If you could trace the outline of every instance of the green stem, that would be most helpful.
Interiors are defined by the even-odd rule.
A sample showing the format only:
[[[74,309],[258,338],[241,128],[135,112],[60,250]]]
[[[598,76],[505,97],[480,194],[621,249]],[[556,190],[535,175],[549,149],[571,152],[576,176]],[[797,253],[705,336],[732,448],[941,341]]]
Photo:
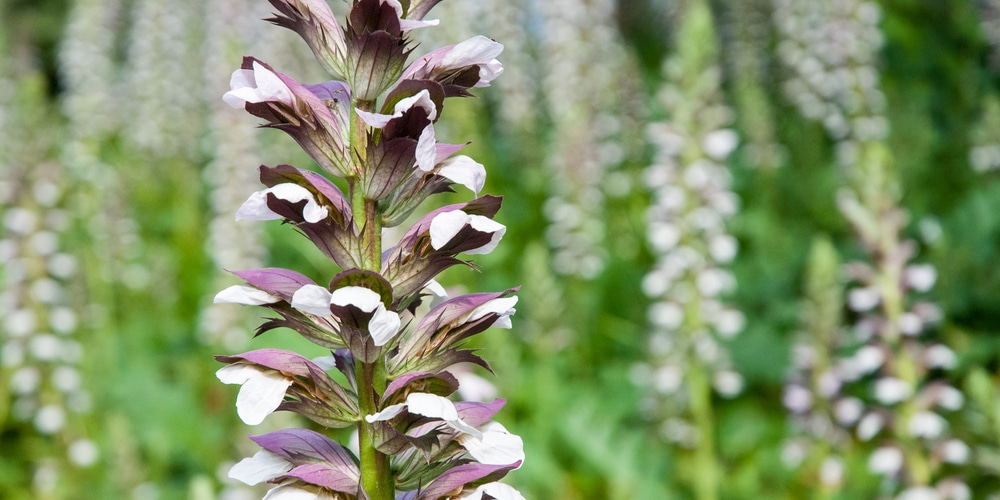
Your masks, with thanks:
[[[360,230],[361,254],[357,259],[362,269],[379,272],[381,267],[381,223],[379,219],[377,201],[364,198],[364,174],[368,168],[367,161],[368,133],[366,124],[354,113],[351,122],[351,136],[355,175],[349,180],[353,217]],[[389,457],[376,449],[373,425],[362,419],[358,424],[361,483],[370,500],[393,500],[395,481],[391,471]],[[361,415],[370,415],[379,412],[380,398],[388,384],[384,357],[380,357],[371,363],[359,362],[356,369]],[[375,108],[375,101],[355,101],[354,107],[369,112]]]
[[[711,399],[711,389],[705,367],[699,364],[695,366],[689,371],[690,407],[692,416],[698,432],[696,446],[694,452],[695,467],[693,480],[694,484],[695,497],[700,500],[716,500],[718,496],[718,466],[715,455],[714,422],[714,415]]]
[[[362,485],[370,498],[374,500],[392,500],[394,496],[394,480],[391,472],[389,457],[378,451],[375,447],[372,424],[362,420],[358,425],[361,478]],[[362,415],[369,415],[378,412],[378,393],[383,391],[386,384],[385,367],[384,359],[380,358],[374,363],[362,363],[358,364],[359,396]]]

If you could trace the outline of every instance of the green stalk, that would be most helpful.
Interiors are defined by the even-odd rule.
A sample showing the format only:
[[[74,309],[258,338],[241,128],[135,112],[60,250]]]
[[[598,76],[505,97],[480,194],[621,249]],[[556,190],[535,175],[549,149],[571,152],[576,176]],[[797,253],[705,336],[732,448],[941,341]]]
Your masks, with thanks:
[[[715,453],[714,424],[714,415],[711,399],[711,388],[705,366],[697,364],[689,371],[690,407],[692,416],[698,431],[696,446],[694,452],[695,469],[693,478],[695,497],[700,500],[716,500],[718,496],[717,488],[719,476]]]
[[[376,200],[365,199],[363,186],[358,184],[367,168],[367,126],[355,112],[351,120],[351,141],[355,176],[349,179],[352,209],[355,221],[361,231],[361,253],[359,262],[363,269],[378,272],[381,267],[381,227]],[[391,471],[389,457],[376,449],[374,439],[374,426],[363,419],[358,422],[361,484],[371,500],[393,500],[395,482]],[[358,363],[356,370],[361,415],[370,415],[379,412],[380,396],[387,386],[387,375],[384,357],[379,357],[374,363]],[[369,112],[375,108],[375,101],[354,101],[354,107]]]

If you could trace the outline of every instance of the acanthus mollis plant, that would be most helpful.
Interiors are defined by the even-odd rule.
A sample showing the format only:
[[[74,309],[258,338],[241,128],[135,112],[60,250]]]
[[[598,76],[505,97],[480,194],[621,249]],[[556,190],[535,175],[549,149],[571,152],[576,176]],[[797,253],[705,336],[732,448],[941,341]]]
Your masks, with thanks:
[[[331,351],[332,357],[311,360],[290,351],[264,349],[216,358],[227,365],[216,374],[225,383],[241,385],[236,404],[240,419],[253,426],[276,410],[293,411],[326,428],[357,428],[358,456],[325,435],[307,429],[289,429],[251,437],[263,450],[232,467],[230,476],[250,484],[274,483],[266,499],[519,499],[518,491],[496,481],[520,466],[524,458],[522,440],[491,419],[505,402],[453,402],[459,383],[447,369],[459,362],[490,366],[465,345],[469,338],[491,327],[509,328],[516,301],[515,289],[448,298],[433,278],[446,268],[466,263],[458,254],[485,254],[496,248],[506,228],[492,219],[502,204],[500,197],[486,196],[439,208],[420,218],[393,247],[382,250],[381,229],[402,224],[427,197],[460,184],[478,194],[485,181],[485,167],[457,153],[463,146],[437,143],[434,127],[447,97],[469,96],[472,87],[484,87],[503,70],[496,58],[504,46],[483,36],[432,51],[407,66],[409,30],[437,24],[422,18],[440,0],[355,0],[343,28],[322,0],[270,0],[277,13],[271,22],[299,33],[334,80],[315,85],[303,85],[250,56],[234,74],[225,101],[267,121],[263,126],[283,130],[295,139],[325,173],[342,179],[347,194],[325,175],[285,165],[260,167],[260,180],[267,188],[252,194],[236,213],[237,220],[284,220],[309,239],[340,271],[326,285],[290,269],[268,268],[234,272],[247,283],[224,289],[214,301],[262,306],[278,314],[259,327],[257,334],[284,327]],[[347,383],[340,384],[327,370],[341,371]],[[431,297],[430,309],[419,307]]]

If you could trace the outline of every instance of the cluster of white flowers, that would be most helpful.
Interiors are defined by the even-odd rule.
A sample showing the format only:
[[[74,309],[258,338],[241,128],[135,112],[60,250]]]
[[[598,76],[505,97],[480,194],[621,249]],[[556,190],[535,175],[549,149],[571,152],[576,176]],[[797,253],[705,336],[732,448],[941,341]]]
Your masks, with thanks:
[[[123,87],[129,91],[124,100],[129,114],[141,118],[128,120],[129,127],[123,128],[124,136],[135,146],[159,156],[194,158],[198,151],[201,111],[204,101],[199,90],[204,87],[197,66],[189,62],[201,41],[193,28],[199,26],[201,18],[197,2],[189,0],[141,0],[131,5],[129,31],[127,35],[127,59],[122,69]]]
[[[657,259],[654,267],[642,281],[643,292],[654,301],[649,309],[651,365],[637,370],[636,378],[652,384],[653,394],[649,404],[656,418],[666,418],[663,430],[666,439],[688,446],[696,445],[693,424],[686,420],[691,392],[711,389],[691,387],[690,374],[697,371],[710,381],[716,392],[725,397],[734,397],[743,390],[743,377],[731,368],[727,351],[722,342],[735,336],[743,329],[745,321],[742,313],[726,304],[724,297],[735,289],[735,279],[727,268],[738,252],[737,240],[726,231],[726,221],[739,210],[739,200],[730,189],[731,176],[724,163],[739,142],[736,133],[727,127],[732,113],[722,102],[717,61],[692,57],[692,52],[680,47],[678,55],[667,62],[664,69],[665,83],[658,95],[661,106],[671,115],[668,122],[651,124],[647,130],[648,139],[657,152],[653,163],[645,171],[645,181],[653,196],[652,205],[647,209],[648,240]],[[714,31],[709,22],[682,43],[686,46],[714,47]]]
[[[79,267],[76,258],[64,250],[60,235],[70,226],[70,218],[63,206],[64,194],[57,165],[37,161],[14,146],[2,148],[7,153],[14,152],[13,158],[5,155],[1,166],[6,175],[0,186],[0,235],[0,308],[4,313],[0,326],[0,383],[5,386],[0,392],[9,396],[10,414],[16,424],[29,426],[45,438],[46,447],[35,452],[43,458],[34,462],[36,494],[44,495],[56,487],[61,470],[66,464],[85,469],[98,461],[98,447],[86,437],[81,417],[90,411],[91,397],[84,387],[79,365],[84,351],[74,336],[79,330],[80,314],[73,300],[73,282]],[[24,138],[8,129],[0,129],[0,141]]]
[[[622,163],[625,153],[622,143],[623,122],[620,112],[630,84],[639,80],[630,76],[635,72],[615,25],[615,2],[607,0],[561,0],[539,3],[537,17],[541,23],[538,53],[540,67],[545,69],[542,76],[542,94],[552,124],[547,163],[551,168],[553,190],[545,206],[545,213],[550,222],[546,235],[553,252],[553,267],[558,273],[589,279],[603,271],[606,252],[604,248],[605,228],[602,222],[605,197],[604,187],[610,171]]]
[[[857,141],[881,140],[888,135],[888,124],[883,114],[886,103],[878,82],[877,54],[883,43],[883,37],[878,27],[881,12],[876,2],[865,0],[830,0],[810,2],[790,0],[775,0],[773,19],[780,39],[776,52],[789,73],[783,85],[784,92],[805,117],[821,122],[833,139],[841,142],[840,160],[845,166],[852,163],[852,151]]]
[[[857,319],[849,333],[799,345],[793,352],[798,373],[785,391],[784,405],[803,422],[815,441],[834,443],[864,442],[871,451],[868,467],[872,474],[881,475],[900,498],[910,498],[934,490],[932,498],[967,499],[970,491],[958,477],[943,477],[968,460],[969,446],[951,437],[945,415],[962,407],[964,395],[935,375],[956,365],[956,354],[928,334],[943,315],[935,304],[914,297],[933,288],[937,272],[932,265],[911,262],[918,246],[902,236],[908,216],[899,205],[898,181],[884,139],[888,131],[876,60],[882,37],[878,28],[879,12],[875,3],[859,0],[832,0],[824,2],[796,2],[780,0],[773,16],[782,38],[777,51],[792,73],[784,88],[805,117],[821,121],[837,146],[838,160],[845,173],[845,186],[836,197],[840,211],[851,224],[868,257],[843,266],[851,285],[846,294],[846,305]],[[843,466],[827,482],[828,487],[840,485]]]

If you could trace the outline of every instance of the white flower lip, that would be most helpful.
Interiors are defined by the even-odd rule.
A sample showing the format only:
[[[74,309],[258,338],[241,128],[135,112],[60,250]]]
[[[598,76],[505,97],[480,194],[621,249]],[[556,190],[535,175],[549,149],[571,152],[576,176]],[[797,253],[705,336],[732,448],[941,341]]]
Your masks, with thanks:
[[[324,287],[317,285],[307,284],[298,289],[293,295],[291,305],[291,307],[316,316],[323,317],[327,317],[331,316],[330,304],[331,302],[331,293]]]
[[[228,476],[230,478],[235,479],[252,486],[273,479],[282,475],[292,469],[292,464],[280,456],[267,450],[261,450],[251,457],[245,458],[229,469]]]
[[[447,159],[437,166],[436,173],[455,183],[460,184],[477,194],[482,190],[485,184],[486,174],[485,167],[468,156],[464,155],[460,155]]]
[[[256,425],[261,423],[265,417],[276,410],[283,400],[286,391],[292,384],[291,380],[274,371],[263,371],[254,366],[242,363],[235,363],[219,369],[216,373],[219,380],[226,384],[237,384],[241,385],[236,401],[237,412],[242,421],[249,425]]]
[[[488,254],[498,245],[506,230],[505,226],[487,217],[476,215],[470,215],[460,209],[438,214],[431,222],[429,230],[432,248],[436,250],[443,248],[467,225],[480,232],[493,234],[490,242],[480,247],[463,251],[467,254]]]
[[[422,90],[414,95],[403,99],[396,103],[394,107],[393,114],[384,114],[367,112],[356,108],[355,111],[362,120],[368,125],[375,128],[384,128],[392,119],[401,117],[408,110],[416,106],[424,108],[428,113],[428,117],[432,122],[437,116],[437,109],[427,90]]]
[[[456,438],[462,446],[480,463],[488,465],[508,465],[525,459],[523,447],[523,441],[519,436],[509,433],[499,422],[490,422],[480,428],[483,437],[477,438],[468,434],[461,434]]]
[[[290,106],[294,103],[291,91],[278,75],[269,70],[258,62],[254,60],[252,69],[238,69],[232,74],[230,83],[231,89],[223,95],[223,100],[233,108],[243,108],[246,103],[279,102]]]
[[[328,215],[328,209],[317,202],[310,191],[297,184],[291,183],[282,183],[267,189],[253,193],[236,212],[236,220],[273,220],[283,218],[267,206],[267,195],[271,194],[279,199],[293,203],[304,201],[308,202],[303,209],[303,218],[306,222],[315,223],[325,219]]]
[[[276,303],[282,300],[278,297],[274,296],[265,291],[253,287],[242,285],[233,285],[217,293],[213,299],[213,303],[218,304],[264,305]]]
[[[400,414],[405,410],[410,413],[443,420],[448,426],[462,433],[468,434],[482,441],[483,435],[481,431],[461,420],[452,401],[446,398],[432,394],[424,393],[411,393],[407,397],[405,402],[387,407],[380,412],[365,416],[365,420],[370,423],[389,420]]]

